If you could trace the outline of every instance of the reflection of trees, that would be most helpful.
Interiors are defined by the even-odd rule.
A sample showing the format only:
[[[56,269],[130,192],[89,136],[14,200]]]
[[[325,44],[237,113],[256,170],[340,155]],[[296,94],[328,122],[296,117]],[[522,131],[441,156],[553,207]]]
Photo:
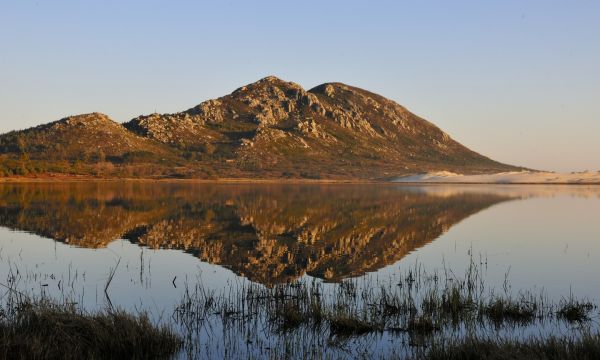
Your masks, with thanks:
[[[248,185],[150,184],[152,183],[0,184],[0,225],[14,229],[27,231],[77,246],[95,248],[105,246],[115,239],[124,238],[147,247],[179,249],[192,253],[203,261],[221,265],[260,283],[271,284],[291,280],[305,273],[333,281],[379,269],[397,261],[410,252],[435,239],[461,220],[509,197],[479,193],[458,193],[448,196],[437,196],[395,187],[352,186]]]

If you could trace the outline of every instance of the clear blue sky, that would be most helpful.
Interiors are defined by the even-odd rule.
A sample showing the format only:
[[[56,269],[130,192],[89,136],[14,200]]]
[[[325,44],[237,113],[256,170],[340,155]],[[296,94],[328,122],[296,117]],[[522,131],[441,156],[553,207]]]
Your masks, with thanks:
[[[454,138],[477,151],[501,161],[537,168],[562,171],[581,170],[600,170],[600,1],[589,0],[469,1],[199,1],[118,1],[0,0],[0,132],[37,125],[72,114],[101,111],[122,122],[144,113],[181,111],[208,99],[227,94],[239,86],[272,74],[308,88],[324,82],[339,81],[373,91],[395,100],[449,132]]]

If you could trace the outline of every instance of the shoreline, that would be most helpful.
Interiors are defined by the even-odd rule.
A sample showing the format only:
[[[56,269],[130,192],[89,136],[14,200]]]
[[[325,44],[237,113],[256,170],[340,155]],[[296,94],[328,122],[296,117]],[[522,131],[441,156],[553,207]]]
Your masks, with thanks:
[[[397,185],[405,186],[442,185],[499,185],[503,186],[518,185],[581,186],[600,186],[600,181],[582,182],[477,182],[455,181],[406,181],[363,179],[311,179],[289,178],[228,178],[206,179],[182,178],[102,178],[86,176],[78,176],[48,175],[50,176],[28,177],[6,177],[0,178],[0,184],[35,183],[65,183],[88,182],[129,182],[152,183],[179,183],[202,184],[358,184]]]
[[[454,173],[447,171],[439,171],[399,177],[392,180],[399,183],[420,184],[430,183],[449,184],[482,184],[525,185],[537,184],[546,185],[600,185],[600,172],[595,172],[585,171],[581,172],[561,173],[545,171],[528,171],[480,174],[464,174]]]
[[[418,182],[399,182],[391,181],[392,183],[402,185],[466,185],[498,185],[502,186],[521,185],[536,185],[559,186],[557,185],[566,186],[595,186],[600,185],[600,182],[553,182],[555,183],[547,182],[505,182],[507,183],[499,182],[463,182],[449,181],[445,182],[439,181],[434,181],[426,182],[428,181]]]
[[[382,180],[356,179],[299,179],[293,178],[289,179],[285,178],[228,178],[206,179],[182,178],[101,178],[85,176],[47,176],[43,177],[8,177],[0,178],[0,183],[62,183],[85,182],[137,182],[160,183],[199,183],[216,184],[220,183],[225,184],[268,184],[272,183],[291,184],[394,184],[393,182]]]

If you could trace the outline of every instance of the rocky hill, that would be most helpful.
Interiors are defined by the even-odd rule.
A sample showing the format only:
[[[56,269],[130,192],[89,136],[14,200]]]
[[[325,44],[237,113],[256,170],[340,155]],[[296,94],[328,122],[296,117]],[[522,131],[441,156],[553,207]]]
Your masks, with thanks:
[[[271,76],[236,90],[230,95],[207,101],[180,113],[143,115],[121,125],[98,113],[74,116],[46,125],[0,136],[0,155],[5,175],[35,172],[66,172],[78,174],[145,176],[207,177],[324,178],[384,179],[407,174],[442,170],[473,174],[509,171],[517,168],[494,161],[464,147],[431,123],[415,115],[393,101],[367,91],[339,83],[324,84],[307,91],[300,86]],[[62,166],[51,166],[59,162]]]

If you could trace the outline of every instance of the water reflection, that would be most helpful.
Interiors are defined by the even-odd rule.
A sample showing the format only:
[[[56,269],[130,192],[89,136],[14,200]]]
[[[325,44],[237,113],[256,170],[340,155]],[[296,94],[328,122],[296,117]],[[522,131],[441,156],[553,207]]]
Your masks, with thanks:
[[[133,243],[157,249],[178,249],[194,255],[203,261],[229,268],[237,274],[267,285],[290,281],[306,274],[333,282],[375,271],[398,261],[411,252],[434,240],[451,227],[469,216],[498,203],[522,197],[509,191],[482,192],[472,188],[468,191],[447,190],[440,188],[416,188],[403,186],[309,185],[224,185],[210,184],[122,183],[101,183],[33,184],[0,184],[0,226],[32,233],[82,248],[101,248],[118,239],[127,239]]]

